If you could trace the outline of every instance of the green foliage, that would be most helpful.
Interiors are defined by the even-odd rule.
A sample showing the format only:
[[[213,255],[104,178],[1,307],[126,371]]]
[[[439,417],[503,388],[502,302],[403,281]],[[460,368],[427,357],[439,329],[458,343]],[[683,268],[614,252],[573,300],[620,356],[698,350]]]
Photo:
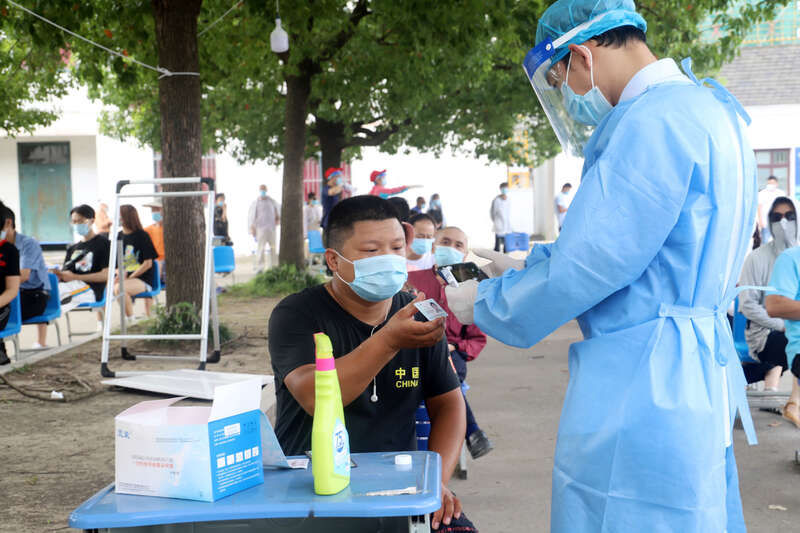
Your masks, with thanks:
[[[364,146],[377,146],[390,153],[410,147],[435,152],[457,150],[505,162],[519,157],[520,139],[514,128],[527,130],[531,150],[520,164],[540,161],[555,154],[559,147],[519,65],[533,44],[538,19],[551,2],[547,0],[439,0],[299,0],[281,4],[281,19],[290,36],[290,49],[285,63],[269,50],[269,34],[274,27],[274,3],[267,0],[249,0],[240,4],[227,18],[199,37],[201,71],[204,149],[230,149],[241,161],[262,159],[279,164],[284,150],[285,77],[310,73],[308,154],[320,150],[320,141],[355,158]],[[76,2],[37,0],[27,5],[59,23],[125,55],[126,59],[114,56],[59,31],[9,5],[0,11],[0,70],[4,75],[0,90],[0,125],[13,133],[54,119],[52,112],[27,106],[24,102],[62,95],[71,82],[58,50],[72,52],[71,73],[89,87],[90,95],[109,105],[102,118],[102,132],[117,138],[135,138],[142,144],[159,150],[158,73],[130,63],[129,57],[157,66],[158,60],[151,0],[99,0]],[[771,18],[789,0],[639,0],[636,5],[649,24],[648,41],[658,57],[693,57],[697,75],[711,74],[732,57],[748,29],[758,21]],[[204,0],[199,21],[200,31],[232,6],[231,0]],[[701,23],[711,18],[725,29],[722,39],[712,43],[699,39]]]
[[[251,281],[232,286],[225,294],[241,297],[280,297],[295,293],[307,288],[318,285],[325,280],[320,276],[312,274],[306,270],[298,269],[293,265],[282,265],[257,274]]]
[[[193,304],[183,302],[168,308],[164,306],[155,306],[156,316],[148,321],[146,333],[150,335],[183,334],[197,334],[201,328],[200,314]],[[220,322],[219,327],[220,343],[226,342],[234,337],[231,330],[225,325]],[[209,341],[213,338],[211,321],[209,319]],[[162,341],[166,342],[183,342],[181,341]]]

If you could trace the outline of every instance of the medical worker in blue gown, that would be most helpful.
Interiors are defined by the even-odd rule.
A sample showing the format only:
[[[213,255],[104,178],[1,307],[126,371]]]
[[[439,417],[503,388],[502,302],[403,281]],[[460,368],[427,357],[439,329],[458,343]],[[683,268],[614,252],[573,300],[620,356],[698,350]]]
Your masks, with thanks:
[[[645,43],[646,24],[630,0],[558,0],[546,11],[537,28],[536,45],[523,64],[537,95],[565,150],[575,151],[585,143],[582,181],[555,244],[535,247],[523,265],[480,283],[468,282],[447,290],[448,304],[462,323],[476,323],[484,332],[512,346],[529,347],[576,316],[585,339],[571,346],[569,356],[570,377],[559,427],[552,482],[551,530],[558,533],[605,532],[733,533],[745,530],[732,445],[732,422],[739,409],[750,439],[755,439],[744,393],[745,382],[726,318],[726,310],[733,297],[756,211],[756,164],[745,134],[746,113],[730,94],[711,80],[698,81],[685,60],[682,71],[672,59],[656,60]],[[506,267],[513,261],[500,254],[492,267]]]

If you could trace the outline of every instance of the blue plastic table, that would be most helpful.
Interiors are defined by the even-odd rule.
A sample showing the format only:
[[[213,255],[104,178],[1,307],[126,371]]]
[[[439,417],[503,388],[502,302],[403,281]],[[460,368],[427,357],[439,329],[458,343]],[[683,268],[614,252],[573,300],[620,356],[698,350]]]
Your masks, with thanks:
[[[427,514],[439,509],[441,498],[441,460],[438,454],[431,452],[405,452],[412,456],[412,467],[404,469],[394,464],[395,453],[353,454],[357,467],[351,469],[351,485],[336,496],[319,496],[314,493],[311,466],[305,470],[265,470],[264,483],[212,503],[197,501],[115,494],[113,483],[90,498],[71,514],[68,524],[74,528],[96,531],[113,531],[118,533],[167,532],[173,533],[226,531],[301,532],[327,531],[368,532],[382,531],[401,532],[429,532]],[[417,487],[415,495],[367,496],[368,492],[408,488]]]

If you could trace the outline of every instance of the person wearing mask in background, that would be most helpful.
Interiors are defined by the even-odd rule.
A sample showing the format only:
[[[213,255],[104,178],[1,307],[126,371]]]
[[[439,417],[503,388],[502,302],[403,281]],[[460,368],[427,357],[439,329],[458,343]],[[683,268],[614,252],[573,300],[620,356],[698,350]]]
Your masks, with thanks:
[[[271,313],[268,330],[269,350],[275,378],[276,414],[275,433],[286,455],[301,454],[310,449],[315,396],[314,333],[323,332],[330,337],[335,358],[351,452],[395,452],[416,449],[415,410],[422,400],[426,402],[431,421],[429,449],[441,455],[441,508],[433,514],[432,526],[447,525],[462,514],[460,502],[447,487],[463,442],[465,410],[458,379],[451,365],[444,336],[445,322],[443,318],[427,322],[416,321],[414,303],[424,300],[423,294],[414,299],[400,290],[407,279],[405,254],[406,244],[413,239],[410,226],[401,223],[394,208],[385,199],[364,195],[342,200],[331,212],[325,234],[327,267],[334,273],[332,280],[287,297]]]
[[[6,239],[6,221],[13,216],[10,209],[0,202],[0,228],[4,228],[0,232],[0,330],[5,329],[11,314],[10,304],[19,294],[20,281],[19,252],[15,246]],[[0,366],[11,363],[6,350],[5,339],[0,339]]]
[[[314,192],[313,191],[308,193],[306,205],[303,206],[304,236],[308,234],[309,231],[316,230],[321,230],[321,223],[323,214],[321,205]]]
[[[164,240],[163,217],[163,205],[160,198],[156,198],[143,206],[150,208],[153,224],[144,228],[144,231],[148,234],[157,254],[158,270],[161,281],[164,282],[165,278],[165,253]],[[150,316],[152,306],[154,302],[154,298],[147,298],[145,301],[146,316]]]
[[[248,221],[250,232],[257,242],[257,261],[254,267],[257,272],[263,271],[265,266],[265,247],[269,243],[270,251],[270,268],[277,266],[278,260],[276,241],[276,228],[280,223],[280,207],[276,201],[267,194],[267,186],[262,184],[259,188],[259,196],[252,204],[249,210]]]
[[[409,272],[408,284],[416,290],[435,300],[448,314],[446,318],[446,335],[449,353],[461,383],[467,378],[467,362],[475,359],[486,345],[487,338],[476,325],[462,325],[449,309],[445,292],[446,281],[438,273],[439,268],[463,262],[469,249],[467,235],[457,227],[449,227],[437,231],[433,248],[435,263],[431,268]],[[466,412],[466,439],[471,458],[476,459],[490,452],[494,448],[485,433],[478,425],[473,412],[466,397],[464,397]]]
[[[495,235],[495,242],[494,251],[499,252],[505,252],[505,236],[511,232],[510,213],[510,203],[508,197],[508,185],[505,181],[500,184],[500,193],[492,202],[490,212],[491,219],[493,223],[493,228]]]
[[[406,254],[407,260],[407,269],[409,272],[429,269],[433,266],[434,262],[432,251],[435,235],[435,223],[429,215],[425,214],[416,214],[409,221],[414,230],[414,238],[410,245],[407,246]]]
[[[463,324],[475,323],[483,332],[513,346],[530,347],[575,317],[585,339],[569,347],[569,381],[560,420],[553,469],[551,525],[552,532],[744,532],[745,526],[732,441],[733,422],[738,412],[750,444],[756,439],[745,393],[746,384],[725,313],[737,294],[736,286],[756,216],[757,164],[747,139],[741,104],[717,82],[701,83],[692,73],[690,59],[683,62],[685,75],[671,58],[657,59],[646,45],[646,21],[636,12],[633,0],[557,0],[539,18],[535,48],[527,54],[523,67],[565,153],[584,154],[583,174],[561,234],[553,244],[535,246],[525,262],[486,250],[494,278],[446,288],[450,309]]]
[[[59,293],[62,305],[62,312],[67,312],[81,303],[102,301],[107,282],[110,251],[110,241],[105,237],[91,230],[95,221],[95,211],[89,206],[84,204],[74,207],[70,212],[70,220],[73,231],[81,238],[78,242],[68,247],[62,267],[54,272],[59,280]],[[98,331],[102,330],[102,315],[98,312]]]
[[[757,363],[746,363],[742,365],[748,383],[755,383],[764,380],[764,391],[777,391],[781,375],[788,367],[785,351],[787,343],[784,321],[779,318],[771,318],[764,305],[765,295],[762,291],[752,290],[743,290],[739,296],[739,310],[747,320],[747,327],[745,333],[750,356]],[[768,243],[750,252],[745,259],[739,279],[739,286],[768,286],[776,258],[786,249],[797,246],[797,230],[796,211],[793,203],[788,197],[778,197],[769,210],[768,216],[771,232],[775,237]]]
[[[122,228],[116,238],[122,240],[123,260],[123,265],[117,270],[113,288],[115,296],[119,294],[119,274],[123,275],[123,285],[125,296],[125,310],[127,318],[134,320],[134,309],[132,297],[143,292],[151,291],[155,283],[153,263],[157,258],[157,254],[149,235],[142,227],[136,208],[128,204],[120,206],[120,217]]]
[[[214,218],[213,225],[214,235],[217,237],[221,237],[222,245],[227,246],[233,246],[233,243],[230,238],[229,233],[227,210],[227,206],[224,193],[217,193],[215,199]]]
[[[5,234],[5,240],[14,245],[19,253],[20,287],[19,293],[22,319],[23,321],[40,315],[45,311],[49,297],[50,287],[47,268],[43,257],[42,250],[37,240],[16,231],[14,211],[6,207],[6,215],[3,230]],[[47,324],[37,324],[37,341],[33,344],[32,349],[46,349]]]
[[[769,176],[766,181],[765,188],[758,192],[758,201],[757,224],[761,234],[760,244],[766,244],[771,239],[770,224],[767,218],[767,214],[774,202],[779,197],[786,197],[786,192],[778,188],[778,179],[774,176]]]
[[[371,172],[370,181],[374,184],[369,194],[374,196],[378,196],[385,199],[395,195],[400,194],[410,189],[422,187],[419,185],[403,186],[391,188],[386,186],[387,180],[386,170],[376,171]]]
[[[342,199],[342,195],[345,190],[344,184],[344,172],[342,168],[338,167],[330,167],[325,171],[321,202],[323,210],[321,226],[327,228],[327,219],[332,208]]]
[[[411,213],[408,202],[402,197],[392,197],[387,199],[393,207],[397,210],[401,222],[405,223],[409,221],[410,215]]]
[[[562,187],[561,192],[557,194],[554,201],[556,214],[558,223],[559,232],[561,231],[565,217],[572,199],[570,192],[572,187],[570,183],[565,183]]]
[[[436,225],[437,230],[446,225],[446,221],[442,210],[442,206],[439,194],[435,192],[431,197],[429,204],[429,208],[427,213],[434,221]]]
[[[95,228],[95,232],[100,235],[105,236],[108,240],[112,225],[112,221],[108,213],[108,205],[103,202],[99,202],[97,212],[96,210]]]
[[[415,207],[411,209],[411,212],[415,214],[421,214],[425,213],[426,209],[426,203],[424,197],[419,196],[421,197],[417,197]]]
[[[800,289],[800,247],[796,246],[798,233],[797,217],[792,203],[792,211],[786,211],[782,218],[778,219],[775,208],[770,212],[770,227],[774,240],[760,247],[757,251],[768,247],[780,239],[784,240],[786,249],[777,257],[768,285],[775,290],[768,292],[764,302],[767,313],[776,320],[782,319],[785,327],[785,349],[786,363],[793,375],[791,396],[783,409],[783,417],[790,421],[800,428],[800,360]],[[795,244],[789,247],[789,243]]]

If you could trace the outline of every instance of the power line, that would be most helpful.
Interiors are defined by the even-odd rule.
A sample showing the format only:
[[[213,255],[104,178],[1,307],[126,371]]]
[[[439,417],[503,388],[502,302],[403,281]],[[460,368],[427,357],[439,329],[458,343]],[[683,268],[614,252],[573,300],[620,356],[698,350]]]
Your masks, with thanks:
[[[198,33],[198,37],[200,37],[212,28],[217,24],[236,8],[243,4],[244,0],[239,0],[221,16],[214,21],[201,31]]]

